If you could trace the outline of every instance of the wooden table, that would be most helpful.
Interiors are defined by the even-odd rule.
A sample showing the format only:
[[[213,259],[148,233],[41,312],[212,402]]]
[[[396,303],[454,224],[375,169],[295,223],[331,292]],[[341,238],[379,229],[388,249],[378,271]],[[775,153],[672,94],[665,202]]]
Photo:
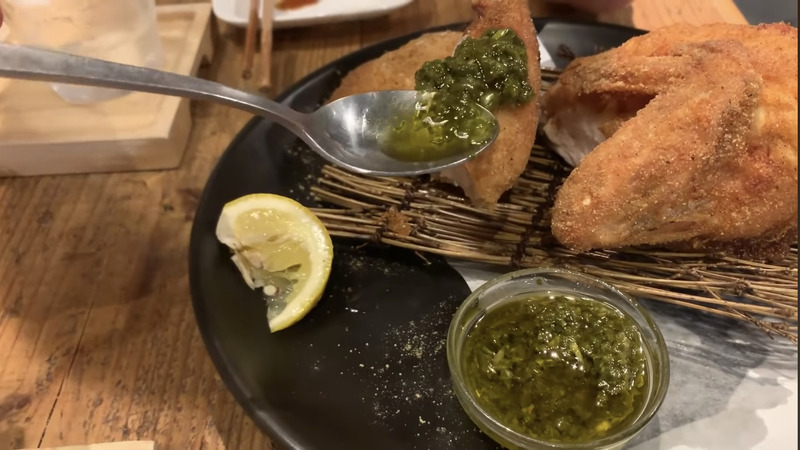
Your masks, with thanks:
[[[248,419],[218,378],[196,328],[188,289],[187,248],[195,206],[208,174],[235,134],[251,117],[247,114],[210,103],[193,105],[194,128],[182,167],[173,171],[0,179],[0,430],[0,450],[126,440],[155,440],[160,449],[246,449],[271,448],[270,441]],[[273,79],[276,93],[325,63],[372,43],[426,27],[470,19],[471,13],[468,0],[421,0],[389,16],[370,21],[280,31],[274,36]],[[731,0],[636,0],[631,8],[598,19],[647,29],[679,21],[702,23],[718,21],[746,22]],[[243,31],[216,24],[216,58],[200,75],[234,86],[244,87],[240,78]],[[531,2],[534,16],[572,14],[564,8],[547,7],[539,0]]]

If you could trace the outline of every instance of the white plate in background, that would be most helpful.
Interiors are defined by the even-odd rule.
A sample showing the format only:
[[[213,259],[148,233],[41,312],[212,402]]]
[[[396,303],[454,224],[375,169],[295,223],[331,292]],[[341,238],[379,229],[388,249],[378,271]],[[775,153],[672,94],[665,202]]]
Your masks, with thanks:
[[[353,20],[367,19],[384,15],[412,3],[414,0],[318,0],[315,4],[296,9],[286,10],[275,9],[274,14],[274,28],[280,28],[295,27]],[[217,18],[224,22],[238,26],[246,26],[248,22],[250,0],[212,0],[212,9]]]

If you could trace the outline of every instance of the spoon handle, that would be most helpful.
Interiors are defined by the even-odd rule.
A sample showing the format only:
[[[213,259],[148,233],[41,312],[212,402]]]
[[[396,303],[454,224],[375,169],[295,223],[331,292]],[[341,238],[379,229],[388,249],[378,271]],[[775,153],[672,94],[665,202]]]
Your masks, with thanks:
[[[198,78],[146,68],[121,64],[32,47],[0,43],[0,77],[4,77],[37,81],[57,82],[153,93],[215,102],[270,118],[295,132],[303,133],[303,124],[307,115],[298,112],[288,107],[260,96],[228,87],[222,84]]]

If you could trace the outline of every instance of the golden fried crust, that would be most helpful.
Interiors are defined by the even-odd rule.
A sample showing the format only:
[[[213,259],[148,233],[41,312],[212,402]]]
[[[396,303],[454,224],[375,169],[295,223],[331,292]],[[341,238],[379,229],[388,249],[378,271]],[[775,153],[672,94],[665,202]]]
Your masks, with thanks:
[[[488,29],[509,28],[514,30],[526,45],[529,81],[534,93],[533,100],[518,107],[505,107],[494,112],[501,129],[495,143],[474,159],[454,168],[443,171],[441,175],[444,179],[453,181],[461,187],[474,204],[483,207],[490,207],[495,204],[503,193],[512,187],[526,167],[535,140],[538,121],[538,99],[541,85],[540,60],[538,41],[526,0],[473,0],[473,8],[477,16],[465,33],[472,37],[478,37]]]
[[[797,29],[784,25],[745,26],[721,24],[699,27],[675,25],[632,39],[615,50],[579,61],[569,71],[569,82],[558,95],[559,101],[579,101],[626,94],[625,86],[631,86],[631,92],[652,94],[655,98],[584,158],[559,191],[553,210],[552,231],[563,244],[576,249],[611,248],[642,244],[656,244],[683,249],[732,252],[749,256],[763,256],[797,239]]]
[[[463,34],[456,31],[445,31],[425,34],[407,43],[398,49],[390,51],[375,59],[364,63],[347,74],[332,95],[329,101],[333,101],[346,96],[367,92],[385,90],[415,90],[415,73],[425,62],[451,56]]]

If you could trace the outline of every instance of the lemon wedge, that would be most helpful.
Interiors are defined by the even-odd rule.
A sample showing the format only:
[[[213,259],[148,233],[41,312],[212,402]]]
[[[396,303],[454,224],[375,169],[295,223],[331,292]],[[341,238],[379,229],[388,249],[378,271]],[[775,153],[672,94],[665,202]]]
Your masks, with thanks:
[[[261,289],[265,294],[269,327],[274,332],[287,328],[302,319],[319,301],[329,278],[333,257],[333,246],[327,230],[320,220],[308,209],[296,201],[282,196],[270,194],[250,194],[231,201],[224,205],[217,224],[216,233],[218,240],[230,248],[233,254],[232,260],[251,289]]]

